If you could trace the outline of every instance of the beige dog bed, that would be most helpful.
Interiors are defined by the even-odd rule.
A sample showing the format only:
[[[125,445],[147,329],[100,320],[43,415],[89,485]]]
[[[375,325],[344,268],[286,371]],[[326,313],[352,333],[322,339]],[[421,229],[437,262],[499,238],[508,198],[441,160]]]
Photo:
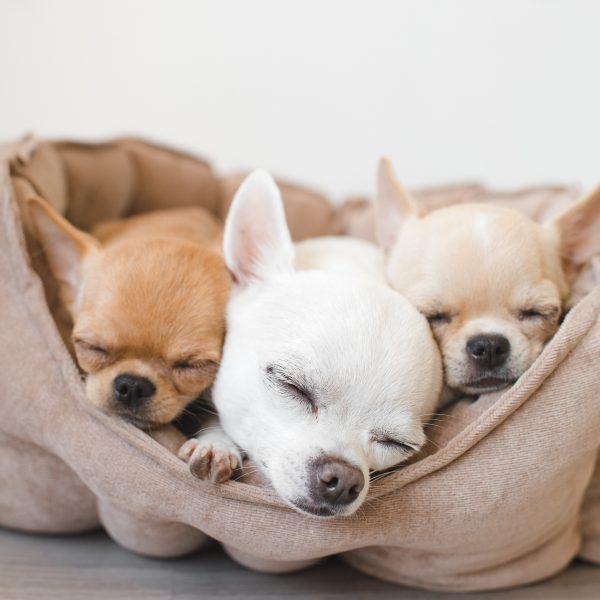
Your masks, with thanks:
[[[43,255],[30,236],[19,206],[33,192],[45,197],[77,225],[85,228],[100,219],[161,207],[198,203],[223,216],[237,181],[217,178],[207,162],[131,139],[98,145],[23,142],[0,147],[0,310],[2,341],[0,348],[0,525],[35,532],[81,532],[102,524],[116,540],[130,549],[156,556],[172,556],[196,549],[210,536],[225,544],[235,558],[260,569],[287,570],[337,552],[359,570],[391,581],[440,590],[476,590],[511,586],[538,580],[558,572],[577,555],[600,562],[600,472],[590,488],[600,439],[600,288],[596,288],[579,301],[536,363],[509,391],[474,402],[459,402],[431,429],[432,443],[423,458],[374,483],[368,502],[354,517],[330,520],[305,517],[284,506],[273,492],[252,483],[230,482],[217,486],[195,479],[171,451],[182,441],[172,427],[154,433],[155,439],[116,418],[100,413],[87,404],[80,376],[59,331],[68,339],[68,323],[57,308],[52,282],[45,270]],[[368,208],[357,202],[336,215],[324,197],[284,184],[284,199],[295,239],[359,227],[368,236]],[[497,200],[537,210],[537,217],[572,199],[571,190],[547,188],[494,198],[477,185],[462,189],[477,201]],[[447,203],[462,196],[455,188],[423,193],[430,205]]]

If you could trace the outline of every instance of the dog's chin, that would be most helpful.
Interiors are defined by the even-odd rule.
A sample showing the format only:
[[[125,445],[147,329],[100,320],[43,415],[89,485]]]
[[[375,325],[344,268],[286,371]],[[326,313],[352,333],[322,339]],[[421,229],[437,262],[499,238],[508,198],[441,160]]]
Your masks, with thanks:
[[[515,378],[501,377],[485,376],[480,378],[467,381],[454,386],[456,390],[471,396],[478,396],[484,394],[500,391],[506,389],[514,384],[516,380]]]
[[[121,419],[122,419],[140,429],[145,430],[149,430],[158,428],[170,423],[177,418],[177,414],[172,418],[158,419],[155,415],[141,411],[131,411],[118,407],[111,406],[104,411]]]
[[[151,419],[146,418],[128,414],[121,414],[120,417],[131,424],[140,429],[146,430],[155,428],[164,425],[164,423],[157,422]]]
[[[288,500],[288,503],[296,510],[303,514],[324,519],[329,519],[337,517],[344,517],[349,516],[355,512],[358,506],[337,507],[333,507],[326,505],[316,504],[305,498],[296,498],[293,500]]]

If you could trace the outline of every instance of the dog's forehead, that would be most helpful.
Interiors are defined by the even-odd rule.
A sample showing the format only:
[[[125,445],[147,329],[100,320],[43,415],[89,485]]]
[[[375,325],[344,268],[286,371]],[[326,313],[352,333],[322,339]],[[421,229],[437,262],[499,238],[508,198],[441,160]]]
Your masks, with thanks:
[[[397,294],[383,286],[366,281],[352,280],[347,277],[318,271],[305,271],[273,284],[257,296],[250,309],[240,314],[239,324],[258,328],[261,332],[258,337],[265,338],[268,345],[283,339],[292,344],[305,345],[316,349],[362,342],[361,347],[354,347],[354,352],[359,354],[377,346],[376,340],[382,335],[388,336],[402,331],[409,321],[417,321],[418,329],[420,317],[410,305]]]
[[[265,294],[250,313],[244,311],[234,325],[244,329],[246,338],[251,339],[261,367],[274,362],[283,364],[307,377],[313,385],[326,392],[333,399],[343,398],[349,407],[353,403],[363,406],[371,403],[394,402],[404,395],[410,396],[411,402],[418,402],[431,393],[431,378],[436,376],[437,350],[426,321],[402,296],[382,286],[323,275],[305,272]]]
[[[228,277],[224,267],[219,271],[219,264],[211,265],[212,270],[202,268],[203,253],[195,254],[193,249],[189,252],[155,252],[150,248],[144,251],[134,252],[116,259],[109,253],[102,257],[93,276],[85,279],[80,318],[96,328],[116,345],[144,349],[157,354],[177,353],[180,349],[190,351],[208,340],[218,345],[222,340],[224,328],[224,308],[228,291]]]
[[[485,207],[464,205],[439,210],[409,224],[401,233],[390,260],[389,277],[393,284],[410,296],[418,296],[417,302],[424,301],[427,296],[443,296],[450,302],[462,298],[471,305],[477,302],[504,303],[515,294],[526,295],[529,289],[533,295],[536,285],[545,280],[560,282],[561,276],[557,248],[549,230],[533,222],[525,216],[513,210],[494,206]]]
[[[510,259],[517,262],[523,267],[531,267],[533,263],[539,262],[540,253],[546,251],[547,242],[545,229],[517,211],[497,206],[479,206],[463,205],[432,212],[422,220],[422,233],[427,240],[432,259],[447,265],[456,259],[457,255],[471,258],[470,262],[487,266]]]

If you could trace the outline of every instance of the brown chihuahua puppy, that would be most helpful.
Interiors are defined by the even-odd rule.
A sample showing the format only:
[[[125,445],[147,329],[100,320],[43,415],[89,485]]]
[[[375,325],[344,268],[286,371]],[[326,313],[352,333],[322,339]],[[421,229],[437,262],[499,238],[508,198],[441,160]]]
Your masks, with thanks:
[[[390,285],[405,295],[428,319],[442,352],[447,386],[458,393],[476,395],[501,389],[514,383],[533,362],[556,331],[573,283],[582,268],[600,248],[600,188],[575,204],[551,222],[541,225],[516,210],[493,205],[461,204],[426,213],[425,208],[408,195],[396,179],[388,160],[382,159],[379,169],[375,216],[378,239],[386,254],[386,276]]]
[[[174,421],[213,381],[220,361],[225,329],[225,308],[229,291],[230,277],[219,251],[223,226],[210,213],[197,207],[159,211],[100,224],[94,237],[76,228],[58,214],[41,198],[32,198],[29,202],[30,212],[51,269],[60,286],[61,298],[73,318],[73,342],[78,363],[86,375],[86,392],[91,403],[110,413],[121,415],[139,427],[148,428]]]

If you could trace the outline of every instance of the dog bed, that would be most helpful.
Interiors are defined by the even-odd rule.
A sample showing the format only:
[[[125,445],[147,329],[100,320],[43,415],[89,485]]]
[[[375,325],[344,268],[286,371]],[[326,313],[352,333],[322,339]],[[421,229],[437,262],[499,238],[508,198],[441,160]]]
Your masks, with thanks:
[[[152,437],[117,418],[99,412],[87,403],[81,378],[68,350],[68,321],[58,308],[52,282],[21,207],[28,195],[41,194],[78,226],[88,229],[95,221],[167,206],[199,204],[223,216],[239,179],[217,177],[208,163],[183,154],[133,139],[100,144],[24,141],[0,147],[0,411],[0,525],[32,532],[77,533],[103,525],[112,537],[127,548],[152,556],[175,556],[198,548],[209,538],[217,539],[240,563],[274,572],[299,568],[327,555],[340,554],[357,569],[392,582],[439,590],[480,590],[513,586],[539,580],[560,571],[577,555],[600,563],[600,472],[594,473],[600,438],[600,288],[595,287],[573,307],[557,334],[530,370],[508,391],[452,405],[431,429],[432,443],[420,459],[375,482],[366,504],[353,517],[325,520],[304,516],[285,506],[271,490],[253,482],[233,481],[217,486],[195,479],[174,453],[183,436],[170,426],[153,432]],[[368,207],[356,200],[337,213],[322,195],[284,184],[284,199],[294,238],[368,227]],[[572,190],[545,188],[495,198],[479,186],[466,186],[472,200],[499,201],[538,211],[538,217],[573,199]],[[459,189],[425,191],[421,196],[431,205],[441,205],[462,196]]]

